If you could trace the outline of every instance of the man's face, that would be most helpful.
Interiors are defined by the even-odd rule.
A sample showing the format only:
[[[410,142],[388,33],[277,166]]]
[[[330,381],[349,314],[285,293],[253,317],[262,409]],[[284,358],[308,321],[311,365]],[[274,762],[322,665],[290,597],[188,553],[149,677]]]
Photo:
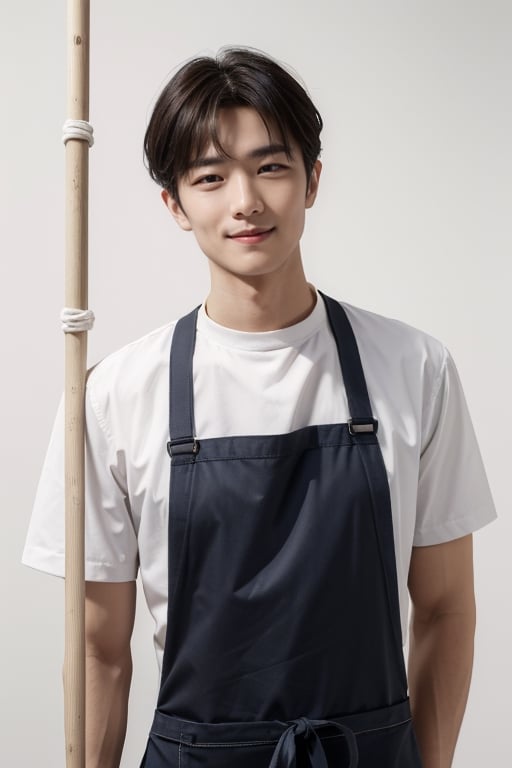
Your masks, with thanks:
[[[195,162],[178,184],[179,203],[164,191],[161,196],[181,228],[194,232],[199,245],[209,260],[213,279],[250,278],[296,269],[300,266],[300,240],[304,227],[305,211],[315,200],[321,166],[317,161],[308,185],[302,155],[296,143],[291,144],[291,157],[287,157],[280,136],[268,131],[255,109],[242,107],[221,110],[218,119],[218,137],[229,158],[220,157],[212,144]]]

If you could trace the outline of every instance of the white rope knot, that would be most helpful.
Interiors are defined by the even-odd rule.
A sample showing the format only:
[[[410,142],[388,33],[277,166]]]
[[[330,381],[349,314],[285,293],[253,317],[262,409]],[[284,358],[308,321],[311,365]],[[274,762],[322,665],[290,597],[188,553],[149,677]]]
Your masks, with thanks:
[[[60,320],[61,318],[61,329],[66,333],[73,333],[89,331],[93,328],[95,317],[92,310],[86,309],[87,310],[66,307],[61,310]]]
[[[63,134],[62,138],[64,145],[71,139],[76,139],[88,142],[90,148],[94,145],[93,127],[89,122],[82,120],[67,119],[63,126]]]

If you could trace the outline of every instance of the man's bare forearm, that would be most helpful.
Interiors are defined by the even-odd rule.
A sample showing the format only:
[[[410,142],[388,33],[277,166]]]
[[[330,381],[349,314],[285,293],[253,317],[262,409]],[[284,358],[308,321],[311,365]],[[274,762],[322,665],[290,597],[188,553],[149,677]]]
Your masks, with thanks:
[[[132,667],[130,652],[113,664],[94,655],[87,655],[86,661],[86,768],[118,768],[120,762],[126,731],[128,704]]]
[[[409,572],[409,589],[413,608],[410,638],[409,667],[409,685],[413,717],[424,768],[450,768],[468,696],[473,660],[475,617],[472,535],[467,536],[440,544],[413,548]]]
[[[136,582],[116,583],[102,583],[86,582],[86,768],[118,768],[120,762],[126,731],[129,692],[132,672],[130,642],[135,612]]]
[[[411,625],[411,635],[409,659],[409,682],[413,719],[423,761],[423,768],[450,768],[468,697],[473,662],[474,612],[435,615],[425,622],[414,618]]]

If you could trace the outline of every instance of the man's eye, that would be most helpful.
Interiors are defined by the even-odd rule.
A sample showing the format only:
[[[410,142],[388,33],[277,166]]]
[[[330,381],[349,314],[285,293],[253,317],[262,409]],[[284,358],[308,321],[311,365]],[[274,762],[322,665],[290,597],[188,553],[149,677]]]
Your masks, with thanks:
[[[279,171],[284,169],[285,167],[284,165],[277,163],[269,163],[262,166],[259,171],[261,173],[266,173]]]
[[[216,183],[223,180],[220,176],[215,174],[210,174],[199,177],[193,184],[211,184]]]

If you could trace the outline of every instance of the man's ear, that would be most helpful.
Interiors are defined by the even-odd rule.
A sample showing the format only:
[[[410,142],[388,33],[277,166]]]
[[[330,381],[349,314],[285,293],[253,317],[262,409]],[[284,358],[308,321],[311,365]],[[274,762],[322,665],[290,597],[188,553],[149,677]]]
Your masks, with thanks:
[[[320,160],[317,160],[314,165],[310,176],[306,196],[306,208],[311,208],[315,201],[317,194],[319,185],[319,181],[322,169],[322,164]]]
[[[164,189],[161,192],[161,198],[175,220],[182,229],[186,231],[191,231],[192,227],[186,215],[178,201],[172,196],[168,190]]]

